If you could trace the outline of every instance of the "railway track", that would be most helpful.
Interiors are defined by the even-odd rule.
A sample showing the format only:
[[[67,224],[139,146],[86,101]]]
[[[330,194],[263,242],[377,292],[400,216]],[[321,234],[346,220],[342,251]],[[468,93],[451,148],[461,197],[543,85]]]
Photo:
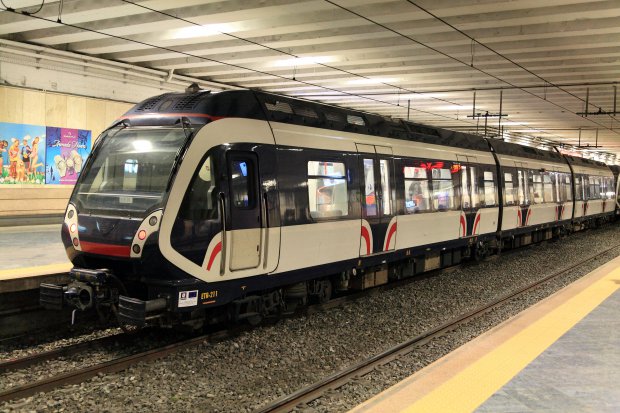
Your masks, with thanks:
[[[23,369],[50,360],[72,355],[85,350],[97,347],[103,347],[128,338],[126,332],[103,337],[93,340],[81,342],[62,347],[28,355],[23,357],[10,359],[4,361],[0,361],[0,374],[10,371]]]
[[[119,358],[95,365],[60,374],[31,383],[11,388],[0,392],[0,403],[31,396],[37,393],[49,391],[61,386],[80,383],[89,379],[101,373],[116,373],[138,363],[155,360],[177,351],[199,344],[205,341],[213,342],[237,335],[252,327],[248,326],[238,326],[233,328],[195,337],[127,356]],[[119,340],[131,340],[135,334],[121,333],[86,342],[78,343],[60,348],[5,361],[0,363],[0,374],[12,371],[23,369],[51,360],[56,359],[99,347],[104,348]],[[316,312],[338,307],[350,302],[366,297],[370,294],[379,294],[386,289],[394,288],[417,279],[413,277],[371,289],[335,298],[325,303],[317,304],[302,308],[288,316],[293,317],[303,314],[311,314]],[[431,272],[424,276],[430,276],[451,269],[445,269]]]
[[[254,413],[282,413],[306,407],[308,403],[319,399],[323,396],[330,393],[347,384],[409,353],[431,341],[479,317],[517,297],[536,289],[543,284],[561,276],[620,247],[619,244],[595,254],[575,264],[569,266],[539,280],[502,296],[495,300],[423,333],[346,369],[335,373],[323,379],[297,391],[281,398],[255,411]]]
[[[334,390],[356,378],[364,375],[376,368],[400,357],[436,337],[489,311],[507,301],[592,260],[619,247],[620,245],[614,246],[518,290],[506,295],[483,307],[478,308],[397,346],[312,385],[300,390],[261,409],[260,412],[278,412],[289,411],[298,406],[319,398],[328,391]],[[234,328],[194,337],[90,366],[63,373],[20,386],[16,386],[0,392],[0,403],[31,396],[37,393],[49,391],[55,388],[67,385],[81,383],[99,374],[120,372],[136,364],[162,358],[174,352],[205,342],[214,342],[234,336],[251,327],[238,326]],[[116,341],[131,338],[131,334],[121,333],[86,342],[79,343],[61,348],[6,361],[0,363],[0,374],[13,370],[23,369],[50,360],[78,353],[91,348],[104,347]],[[307,314],[341,306],[346,303],[399,286],[421,278],[411,277],[372,289],[336,298],[324,303],[306,307],[290,316],[295,316],[301,313]],[[459,267],[451,267],[426,273],[421,277],[430,277],[439,273],[453,270]]]

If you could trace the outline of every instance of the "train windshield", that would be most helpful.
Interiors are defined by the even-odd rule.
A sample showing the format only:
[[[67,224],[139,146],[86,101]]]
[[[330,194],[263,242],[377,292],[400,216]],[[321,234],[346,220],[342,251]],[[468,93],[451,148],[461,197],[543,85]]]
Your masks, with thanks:
[[[137,217],[144,217],[149,210],[161,204],[176,157],[187,138],[184,128],[146,128],[142,127],[110,131],[101,137],[103,140],[99,149],[80,178],[72,199],[80,213],[88,213]]]

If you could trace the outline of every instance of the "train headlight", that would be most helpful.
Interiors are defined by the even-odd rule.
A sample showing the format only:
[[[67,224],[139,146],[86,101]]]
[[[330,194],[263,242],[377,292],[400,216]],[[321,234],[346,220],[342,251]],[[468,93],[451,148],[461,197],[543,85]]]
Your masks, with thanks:
[[[163,210],[159,210],[150,214],[142,221],[133,238],[131,246],[130,257],[133,258],[140,258],[144,250],[145,244],[148,237],[158,231],[162,215]]]
[[[81,251],[78,227],[78,215],[74,205],[69,203],[67,207],[67,210],[64,221],[64,225],[66,225],[66,229],[69,233],[69,237],[71,242],[73,246],[76,250]]]

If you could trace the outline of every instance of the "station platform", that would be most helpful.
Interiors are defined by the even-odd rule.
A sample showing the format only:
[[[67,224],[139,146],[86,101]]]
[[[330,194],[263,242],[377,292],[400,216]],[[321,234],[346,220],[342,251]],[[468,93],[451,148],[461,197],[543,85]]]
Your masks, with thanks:
[[[42,282],[61,282],[64,273],[68,272],[72,266],[66,255],[64,247],[60,239],[60,224],[48,225],[23,226],[9,227],[0,227],[0,293],[6,293],[34,289]]]
[[[620,256],[572,284],[478,337],[380,394],[353,409],[351,413],[406,412],[468,412],[491,413],[574,412],[620,412]]]

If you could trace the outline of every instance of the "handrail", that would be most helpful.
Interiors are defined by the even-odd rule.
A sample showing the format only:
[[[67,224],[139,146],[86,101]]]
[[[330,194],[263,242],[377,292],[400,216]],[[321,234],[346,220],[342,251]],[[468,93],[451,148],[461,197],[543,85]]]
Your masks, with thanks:
[[[265,233],[264,242],[264,249],[263,270],[267,267],[268,256],[269,240],[269,233],[268,214],[267,193],[265,192],[262,197],[262,204],[261,225],[264,229]]]
[[[222,191],[219,194],[219,204],[221,217],[222,229],[221,251],[220,274],[222,277],[225,273],[226,261],[226,220],[225,199],[225,195]]]

